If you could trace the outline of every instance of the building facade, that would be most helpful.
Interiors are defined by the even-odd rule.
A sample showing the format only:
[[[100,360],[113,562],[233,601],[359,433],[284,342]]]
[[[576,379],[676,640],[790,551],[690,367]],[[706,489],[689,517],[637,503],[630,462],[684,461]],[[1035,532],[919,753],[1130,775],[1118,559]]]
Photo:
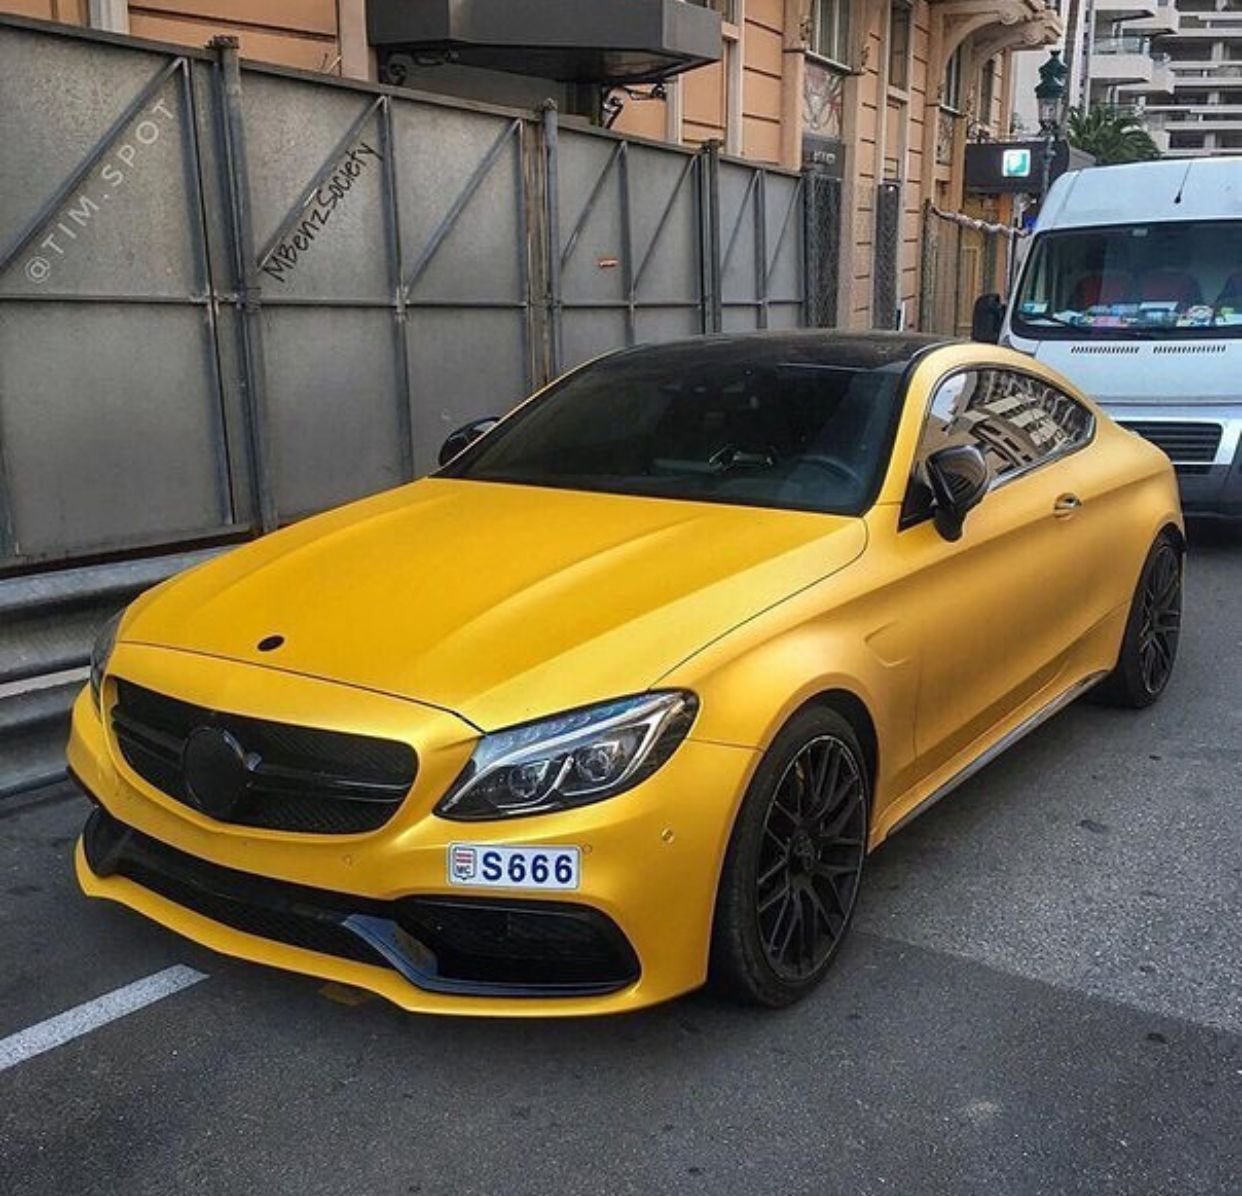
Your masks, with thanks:
[[[1177,0],[1178,27],[1158,39],[1158,48],[1168,56],[1172,86],[1161,94],[1150,96],[1146,109],[1149,128],[1168,156],[1190,156],[1242,154],[1242,0]]]
[[[292,67],[393,83],[526,108],[551,97],[567,119],[610,124],[617,132],[685,144],[718,142],[722,153],[794,169],[811,168],[821,199],[814,252],[834,281],[835,307],[820,319],[847,328],[920,326],[925,205],[994,220],[1007,218],[996,200],[969,197],[964,184],[964,149],[969,141],[1002,139],[1011,132],[1014,61],[1060,39],[1062,20],[1043,0],[699,0],[578,0],[574,3],[465,5],[443,0],[0,0],[0,10],[197,46],[222,32],[239,37],[242,56]],[[608,44],[587,47],[566,25],[579,18],[597,37],[608,26]],[[638,34],[629,26],[647,11],[659,18],[657,34]],[[636,53],[627,38],[660,39],[655,58]],[[484,30],[467,27],[466,17],[483,13],[493,24]],[[521,7],[525,27],[505,25]]]

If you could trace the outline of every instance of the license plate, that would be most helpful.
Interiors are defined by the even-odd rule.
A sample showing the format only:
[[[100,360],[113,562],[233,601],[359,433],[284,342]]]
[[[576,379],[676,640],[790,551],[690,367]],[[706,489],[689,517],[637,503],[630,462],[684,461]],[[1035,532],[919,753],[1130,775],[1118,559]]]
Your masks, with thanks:
[[[447,878],[450,884],[459,886],[541,890],[575,890],[579,887],[580,867],[580,852],[577,846],[511,847],[472,844],[453,844],[448,847]]]

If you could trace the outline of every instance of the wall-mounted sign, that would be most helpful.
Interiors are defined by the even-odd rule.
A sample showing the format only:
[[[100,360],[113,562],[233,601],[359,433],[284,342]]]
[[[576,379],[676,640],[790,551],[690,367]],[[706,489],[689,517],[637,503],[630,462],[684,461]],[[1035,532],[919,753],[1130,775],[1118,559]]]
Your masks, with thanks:
[[[1032,169],[1032,153],[1030,148],[1026,147],[1004,148],[1002,155],[1002,177],[1008,179],[1027,179],[1031,177]]]
[[[844,177],[845,146],[843,142],[837,139],[804,133],[802,143],[802,158],[804,167],[814,167],[831,177],[840,178]]]
[[[984,142],[967,144],[965,156],[965,175],[966,191],[981,194],[1018,193],[1037,194],[1042,186],[1046,146],[1042,140],[1017,142]],[[1052,144],[1053,153],[1048,174],[1050,183],[1066,171],[1094,165],[1094,158],[1069,146],[1063,138]]]

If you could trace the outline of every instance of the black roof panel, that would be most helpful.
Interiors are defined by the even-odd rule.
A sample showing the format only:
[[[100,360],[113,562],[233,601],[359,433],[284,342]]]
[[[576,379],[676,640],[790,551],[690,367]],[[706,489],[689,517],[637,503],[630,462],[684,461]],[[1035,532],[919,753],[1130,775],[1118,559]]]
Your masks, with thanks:
[[[924,351],[956,342],[942,335],[896,332],[849,332],[821,329],[801,329],[712,334],[675,341],[639,345],[612,355],[616,358],[640,354],[666,365],[690,367],[750,359],[757,363],[799,363],[829,365],[855,369],[875,369],[905,365]]]

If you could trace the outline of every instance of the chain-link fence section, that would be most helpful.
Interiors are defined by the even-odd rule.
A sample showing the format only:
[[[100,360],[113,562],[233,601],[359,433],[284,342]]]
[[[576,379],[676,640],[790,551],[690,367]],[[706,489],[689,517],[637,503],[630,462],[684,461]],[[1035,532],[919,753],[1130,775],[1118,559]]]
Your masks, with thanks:
[[[808,170],[805,175],[806,187],[806,323],[813,327],[833,327],[838,322],[837,295],[839,278],[842,192],[842,181],[817,170]]]
[[[980,294],[997,293],[1006,299],[1018,240],[1024,234],[1017,228],[987,222],[957,213],[946,213],[927,201],[924,206],[919,330],[958,336],[970,335],[974,301]]]
[[[895,182],[882,182],[877,186],[876,199],[874,259],[873,326],[880,329],[896,329],[899,323],[898,260],[900,241],[901,207],[901,185]]]

